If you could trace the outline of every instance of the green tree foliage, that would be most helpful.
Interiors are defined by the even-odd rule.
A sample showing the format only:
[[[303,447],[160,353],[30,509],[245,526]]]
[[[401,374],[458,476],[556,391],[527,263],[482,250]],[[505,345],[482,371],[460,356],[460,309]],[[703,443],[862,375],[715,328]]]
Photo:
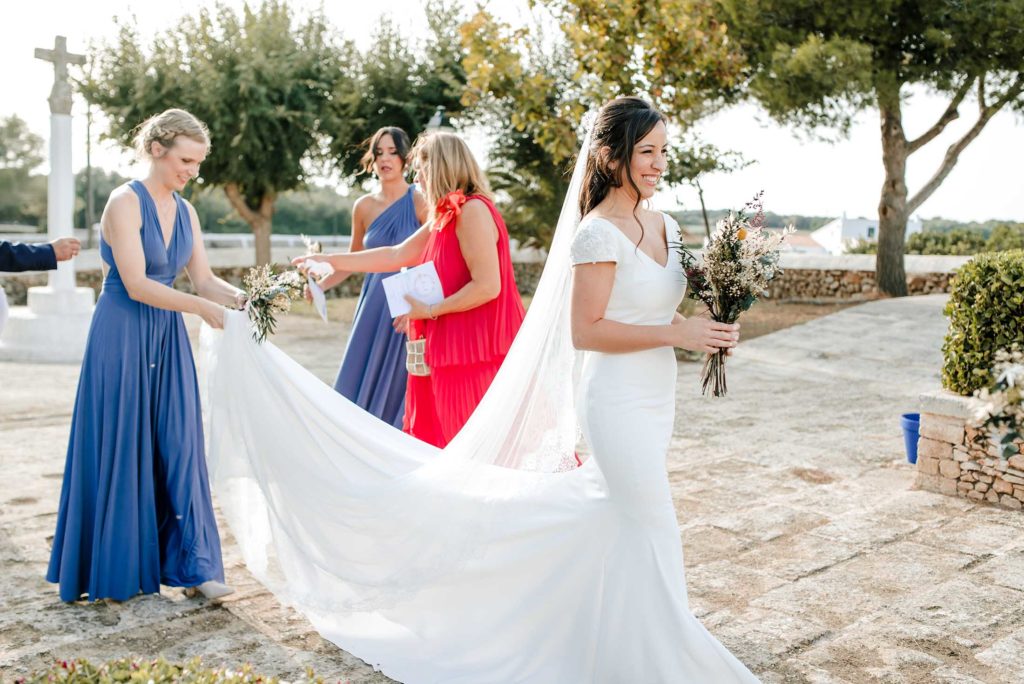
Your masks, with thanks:
[[[26,122],[15,114],[0,120],[0,169],[17,169],[29,173],[44,162],[43,149],[44,142],[41,137],[29,130]]]
[[[947,231],[929,229],[909,235],[906,242],[906,254],[967,256],[984,253],[1024,249],[1024,224],[1016,224],[1000,223],[986,236],[987,230],[957,227]],[[877,242],[862,240],[847,250],[848,253],[877,254]]]
[[[282,193],[275,204],[274,229],[276,234],[339,235],[351,234],[351,210],[355,198],[339,196],[332,188],[316,185],[308,185],[302,188]],[[204,191],[191,198],[206,233],[240,233],[248,230],[248,226],[234,210],[224,194],[216,191],[210,192]]]
[[[906,252],[910,254],[933,255],[972,255],[985,250],[986,240],[980,232],[961,229],[955,229],[948,233],[920,232],[914,233],[907,237],[906,246]]]
[[[92,171],[92,189],[94,206],[101,207],[113,190],[129,180],[114,171],[108,171],[95,167]],[[86,173],[84,169],[75,174],[75,190],[76,196],[74,218],[74,226],[86,228],[86,203],[87,199],[86,178]]]
[[[463,50],[457,32],[452,29],[458,25],[461,10],[458,4],[432,0],[424,7],[429,34],[424,42],[412,42],[389,18],[384,18],[372,35],[371,46],[353,65],[354,83],[340,82],[332,97],[332,107],[335,124],[331,150],[344,177],[353,178],[360,174],[359,160],[363,153],[361,146],[381,126],[399,126],[415,139],[439,106],[444,108],[449,116],[457,117],[462,108],[461,99],[466,77],[462,62]]]
[[[339,43],[319,10],[299,20],[282,0],[265,0],[258,6],[244,6],[240,13],[223,4],[183,19],[163,31],[145,46],[134,23],[123,25],[114,44],[96,49],[94,75],[81,84],[85,96],[106,114],[110,122],[109,136],[129,144],[135,127],[147,117],[171,106],[189,110],[208,125],[213,143],[199,179],[203,184],[222,187],[235,210],[251,227],[256,237],[256,263],[268,263],[275,201],[280,193],[302,186],[311,170],[332,164],[325,153],[336,122],[330,115],[335,94],[351,90],[354,48],[348,43]]]
[[[604,3],[560,0],[532,3],[537,12],[531,25],[515,28],[480,9],[461,27],[468,84],[463,97],[469,116],[493,132],[496,140],[491,153],[491,181],[503,196],[502,207],[512,235],[527,243],[548,244],[568,182],[566,174],[580,145],[582,115],[616,95],[646,95],[677,123],[685,125],[732,97],[741,72],[737,55],[729,49],[725,28],[713,20],[707,3],[669,2]],[[726,157],[717,150],[687,140],[673,148],[667,181],[677,183],[726,166]]]
[[[747,61],[746,80],[748,91],[776,120],[817,131],[826,126],[844,134],[856,113],[867,108],[877,109],[881,118],[882,158],[885,174],[879,205],[879,245],[877,263],[880,290],[893,296],[907,293],[902,259],[907,219],[931,196],[954,167],[962,151],[973,141],[993,116],[1003,108],[1024,111],[1024,33],[1020,29],[1020,18],[1024,13],[1024,0],[986,0],[978,2],[952,2],[948,0],[878,0],[874,2],[823,1],[809,4],[803,0],[717,0],[721,19],[729,25],[729,34],[742,50]],[[977,115],[968,131],[950,145],[931,178],[912,195],[906,186],[906,159],[938,136],[956,119],[968,98],[975,100]],[[918,84],[949,97],[948,106],[931,127],[910,139],[902,123],[902,107],[908,88]]]
[[[986,242],[986,251],[993,252],[1015,250],[1024,250],[1024,224],[1004,224],[996,226]]]
[[[46,211],[46,178],[31,174],[43,161],[43,139],[31,131],[23,120],[15,115],[0,120],[0,222],[43,225]]]

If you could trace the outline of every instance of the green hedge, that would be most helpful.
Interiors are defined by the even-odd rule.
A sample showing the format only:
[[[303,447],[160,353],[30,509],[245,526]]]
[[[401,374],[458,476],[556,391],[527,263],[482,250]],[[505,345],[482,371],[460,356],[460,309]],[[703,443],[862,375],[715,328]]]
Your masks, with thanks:
[[[84,659],[64,660],[56,662],[49,668],[12,681],[17,683],[32,684],[115,684],[120,683],[159,684],[277,684],[279,679],[254,673],[248,664],[237,669],[223,668],[208,669],[202,667],[201,659],[195,658],[184,664],[171,663],[162,658],[154,659],[123,658],[96,665]],[[304,676],[290,681],[302,684],[323,684],[322,680],[308,669]],[[0,674],[0,682],[5,681]]]
[[[978,255],[958,270],[945,311],[950,323],[943,347],[944,362],[942,376],[944,388],[968,396],[987,384],[996,350],[1010,348],[1013,343],[1024,345],[1024,249]]]

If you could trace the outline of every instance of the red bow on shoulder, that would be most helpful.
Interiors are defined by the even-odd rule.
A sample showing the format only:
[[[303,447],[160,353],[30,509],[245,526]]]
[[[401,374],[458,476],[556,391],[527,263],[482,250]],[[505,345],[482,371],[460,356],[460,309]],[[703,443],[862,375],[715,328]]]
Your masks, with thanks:
[[[436,218],[434,226],[435,230],[440,230],[456,219],[461,213],[462,206],[469,200],[461,189],[450,192],[438,201],[435,210],[435,214]]]

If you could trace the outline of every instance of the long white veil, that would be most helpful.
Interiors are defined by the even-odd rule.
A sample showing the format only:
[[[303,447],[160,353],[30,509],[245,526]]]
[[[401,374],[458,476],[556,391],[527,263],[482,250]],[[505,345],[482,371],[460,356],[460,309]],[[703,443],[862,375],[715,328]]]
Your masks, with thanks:
[[[579,219],[578,201],[591,134],[585,135],[539,284],[522,327],[490,389],[464,428],[443,451],[398,431],[347,401],[271,344],[253,344],[245,314],[229,312],[224,331],[202,330],[210,445],[208,463],[214,491],[251,572],[278,595],[312,616],[334,611],[372,610],[398,603],[479,558],[482,542],[500,517],[503,526],[518,508],[536,507],[539,498],[554,503],[548,521],[579,514],[579,502],[603,497],[604,479],[591,461],[576,469],[577,424],[573,379],[577,356],[570,335],[570,247]]]

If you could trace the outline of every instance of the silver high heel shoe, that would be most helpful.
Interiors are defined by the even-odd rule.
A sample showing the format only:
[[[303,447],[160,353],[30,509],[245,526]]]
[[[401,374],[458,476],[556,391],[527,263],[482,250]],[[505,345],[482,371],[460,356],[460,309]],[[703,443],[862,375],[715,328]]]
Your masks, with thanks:
[[[234,588],[215,580],[208,580],[197,586],[185,588],[184,592],[187,597],[193,598],[199,595],[211,600],[219,599],[234,593]]]

